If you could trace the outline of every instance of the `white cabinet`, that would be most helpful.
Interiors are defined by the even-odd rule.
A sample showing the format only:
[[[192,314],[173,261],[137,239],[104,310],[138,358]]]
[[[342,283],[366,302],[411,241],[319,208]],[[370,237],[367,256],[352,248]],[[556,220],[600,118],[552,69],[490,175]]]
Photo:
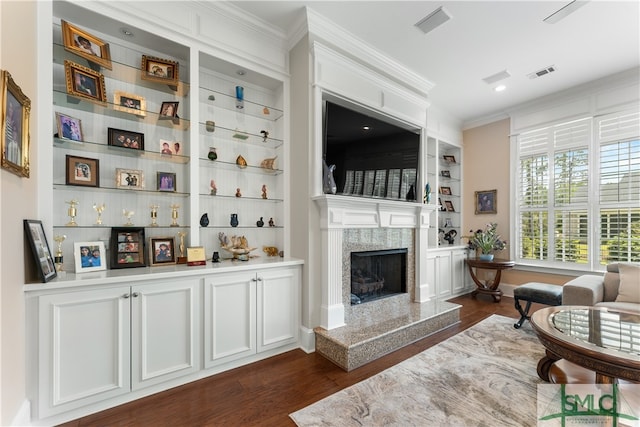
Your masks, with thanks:
[[[204,293],[205,298],[204,309],[204,363],[206,369],[266,351],[298,342],[300,268],[295,267],[218,275],[206,279]]]
[[[452,290],[453,297],[464,293],[468,290],[466,268],[465,260],[467,256],[467,249],[453,249],[451,253]]]
[[[199,341],[198,302],[198,280],[191,279],[141,286],[123,286],[105,289],[47,294],[38,298],[38,326],[39,368],[38,383],[39,401],[38,414],[40,418],[56,414],[127,393],[134,390],[198,370]]]
[[[436,251],[434,252],[429,252],[427,256],[427,273],[429,288],[434,290],[435,298],[447,298],[451,296],[452,283],[451,256],[451,251]]]

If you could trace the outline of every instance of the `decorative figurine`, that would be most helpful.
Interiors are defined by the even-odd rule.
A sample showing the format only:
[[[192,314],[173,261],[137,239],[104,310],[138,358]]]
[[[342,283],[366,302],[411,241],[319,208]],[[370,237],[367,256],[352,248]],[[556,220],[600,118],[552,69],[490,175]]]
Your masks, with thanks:
[[[207,132],[214,132],[215,130],[215,122],[209,120],[205,122],[205,127]]]
[[[159,207],[158,205],[150,205],[149,208],[151,209],[150,214],[151,220],[151,224],[148,226],[154,227],[158,227],[157,220],[157,211]]]
[[[101,216],[106,207],[105,203],[102,203],[102,205],[99,205],[95,203],[93,205],[93,209],[97,212],[98,216],[96,220],[96,225],[100,225],[102,224],[102,220]]]
[[[323,192],[326,194],[336,194],[337,188],[333,174],[335,169],[335,165],[327,166],[326,162],[323,159]]]
[[[185,255],[185,247],[184,238],[187,234],[187,232],[186,231],[182,231],[177,233],[180,240],[179,247],[180,252],[180,256],[178,257],[177,262],[179,264],[183,264],[187,262],[187,258]]]
[[[217,187],[215,181],[212,179],[210,182],[210,186],[211,190],[210,191],[210,195],[214,195],[214,197],[217,193]]]
[[[267,188],[265,184],[263,184],[262,187],[261,192],[262,190],[262,199],[267,199]]]
[[[264,225],[263,217],[259,217],[261,218],[256,222],[256,226],[259,227],[263,227]]]
[[[236,162],[237,166],[243,169],[247,167],[247,163],[245,159],[244,159],[242,155],[238,155]]]
[[[62,272],[63,270],[63,255],[62,244],[65,239],[66,239],[66,235],[56,235],[55,234],[54,239],[57,243],[57,248],[56,253],[54,259],[55,267],[57,272]]]
[[[217,159],[217,152],[215,147],[211,147],[210,146],[209,151],[207,156],[209,160],[213,161]]]
[[[135,213],[135,211],[131,211],[126,209],[123,209],[122,213],[126,220],[124,226],[132,226],[134,225],[131,219],[132,217]]]
[[[276,256],[278,253],[278,248],[274,246],[264,246],[263,248],[263,252],[264,252],[270,257]]]
[[[205,213],[201,216],[200,220],[200,224],[202,227],[206,227],[210,224],[209,223],[208,213]]]
[[[172,227],[179,227],[179,225],[177,221],[178,217],[178,210],[180,206],[176,204],[173,204],[170,206],[172,210],[171,216],[172,218],[172,223],[169,225]]]
[[[239,197],[238,198],[242,197],[241,191],[240,188],[237,188],[236,190],[235,197]]]
[[[455,238],[457,235],[457,231],[455,230],[451,230],[444,235],[444,240],[445,240],[451,245],[453,245],[455,240]]]
[[[64,202],[70,205],[68,209],[68,216],[70,217],[70,221],[65,225],[68,226],[77,226],[75,219],[77,212],[76,206],[78,205],[78,201],[74,199],[70,200],[72,201],[66,201]]]
[[[270,227],[274,227],[275,225],[275,223],[272,217],[268,220],[270,221],[268,222]]]
[[[277,156],[272,158],[267,158],[263,160],[262,161],[260,165],[261,168],[273,170],[275,165],[274,163],[277,158]]]
[[[230,225],[233,227],[237,227],[239,223],[238,218],[238,214],[234,213],[232,215],[231,213]]]
[[[246,261],[249,259],[249,253],[257,248],[253,247],[250,247],[247,240],[245,236],[234,236],[228,237],[222,231],[218,235],[221,248],[224,249],[232,254],[234,259]]]
[[[423,201],[426,204],[430,203],[431,195],[431,188],[429,183],[426,183],[425,189],[425,193]]]
[[[269,136],[269,132],[265,130],[262,130],[261,129],[260,134],[262,134],[263,138],[262,142],[266,143]]]
[[[212,257],[212,262],[216,263],[220,262],[220,258],[219,253],[220,252],[214,251]]]
[[[263,109],[263,114],[265,115],[269,115],[270,113],[270,112],[269,108],[265,106]]]

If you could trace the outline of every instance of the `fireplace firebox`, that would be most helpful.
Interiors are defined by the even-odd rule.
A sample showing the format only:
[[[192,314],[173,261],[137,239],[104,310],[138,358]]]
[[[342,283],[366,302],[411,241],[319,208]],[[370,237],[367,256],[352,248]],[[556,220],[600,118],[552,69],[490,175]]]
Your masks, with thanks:
[[[407,248],[400,248],[396,249],[355,252],[351,252],[351,306],[407,292],[406,286]]]

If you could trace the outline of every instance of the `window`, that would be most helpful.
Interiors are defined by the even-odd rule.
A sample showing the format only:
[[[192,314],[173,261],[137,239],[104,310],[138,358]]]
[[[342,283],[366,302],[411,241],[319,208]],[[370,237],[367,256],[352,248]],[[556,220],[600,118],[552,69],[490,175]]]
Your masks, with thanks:
[[[516,191],[516,258],[519,263],[543,266],[589,270],[601,270],[604,265],[617,261],[640,261],[640,112],[628,112],[581,119],[523,133],[517,137],[518,179]]]

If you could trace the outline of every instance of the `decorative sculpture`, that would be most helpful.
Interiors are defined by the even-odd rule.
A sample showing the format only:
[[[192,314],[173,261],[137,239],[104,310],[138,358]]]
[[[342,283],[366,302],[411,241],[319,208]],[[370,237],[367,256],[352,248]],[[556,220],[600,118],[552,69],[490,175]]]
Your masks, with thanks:
[[[98,215],[96,221],[96,225],[100,225],[102,224],[102,220],[101,216],[106,207],[105,203],[103,203],[100,205],[99,205],[95,203],[93,204],[93,208],[97,213]]]
[[[335,169],[335,165],[327,166],[326,162],[323,159],[323,192],[326,194],[336,194],[337,188],[333,174]]]
[[[218,235],[220,243],[221,248],[231,253],[234,259],[244,260],[248,260],[250,252],[256,249],[255,247],[250,247],[247,240],[245,236],[234,236],[228,237],[225,233],[221,232]]]

